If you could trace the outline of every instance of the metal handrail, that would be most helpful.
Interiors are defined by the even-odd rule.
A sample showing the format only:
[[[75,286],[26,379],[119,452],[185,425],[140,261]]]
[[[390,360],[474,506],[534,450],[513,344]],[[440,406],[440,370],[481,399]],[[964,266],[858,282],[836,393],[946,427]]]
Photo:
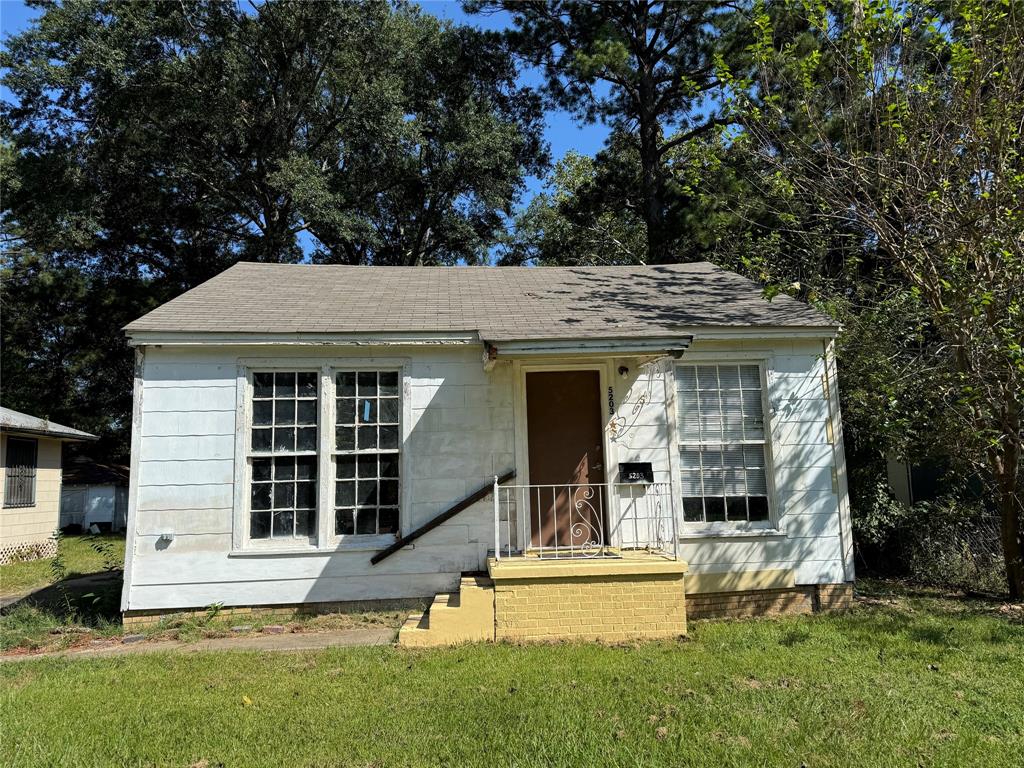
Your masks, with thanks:
[[[375,565],[392,555],[417,539],[483,499],[489,494],[496,494],[500,484],[516,477],[515,469],[501,476],[495,476],[493,485],[484,485],[476,491],[437,515],[408,534],[398,537],[395,542],[380,552],[371,557],[370,563]]]
[[[611,522],[610,530],[621,547],[655,551],[678,560],[678,538],[675,500],[669,483],[629,484],[631,483],[596,483],[534,484],[493,486],[494,550],[496,560],[514,554],[530,553],[542,557],[599,557],[612,555],[612,536],[606,536],[606,526]],[[532,543],[531,500],[536,502],[538,532],[544,523],[540,518],[541,503],[547,493],[551,493],[552,525],[554,532],[554,544]],[[563,531],[558,527],[560,508],[570,516],[566,526],[569,541],[559,541]],[[632,526],[632,537],[623,527]],[[568,501],[558,497],[568,492]]]

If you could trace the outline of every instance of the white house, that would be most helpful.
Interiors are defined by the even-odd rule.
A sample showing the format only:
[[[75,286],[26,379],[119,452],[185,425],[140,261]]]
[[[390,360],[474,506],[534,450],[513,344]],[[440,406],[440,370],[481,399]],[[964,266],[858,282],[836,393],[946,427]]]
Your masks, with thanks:
[[[334,609],[348,602],[434,600],[428,614],[413,616],[401,636],[409,645],[473,638],[621,637],[685,634],[687,618],[813,609],[845,604],[852,594],[852,546],[830,319],[788,296],[766,301],[755,283],[709,264],[579,268],[395,268],[241,263],[126,326],[137,355],[123,611],[128,622],[205,606]]]

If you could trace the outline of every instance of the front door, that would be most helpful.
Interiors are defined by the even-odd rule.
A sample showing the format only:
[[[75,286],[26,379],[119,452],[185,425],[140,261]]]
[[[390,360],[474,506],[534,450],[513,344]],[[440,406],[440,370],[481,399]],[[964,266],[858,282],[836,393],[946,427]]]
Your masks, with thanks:
[[[527,372],[526,383],[531,540],[534,547],[589,547],[604,545],[604,497],[602,484],[605,480],[599,371],[590,370]]]

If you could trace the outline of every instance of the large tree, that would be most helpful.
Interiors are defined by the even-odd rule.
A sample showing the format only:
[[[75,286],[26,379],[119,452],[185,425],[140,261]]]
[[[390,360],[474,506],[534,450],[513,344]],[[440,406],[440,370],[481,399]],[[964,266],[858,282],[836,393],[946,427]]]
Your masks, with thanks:
[[[513,46],[531,63],[542,68],[546,75],[545,91],[554,105],[573,111],[583,121],[603,120],[612,126],[615,135],[627,134],[635,137],[637,161],[634,176],[600,184],[623,192],[604,211],[632,203],[646,230],[646,260],[653,263],[680,260],[676,252],[690,198],[688,190],[674,182],[669,161],[674,150],[696,138],[706,136],[732,121],[725,108],[735,72],[746,68],[748,39],[747,16],[735,10],[737,4],[718,0],[691,0],[687,2],[542,0],[524,2],[519,0],[470,0],[468,10],[484,12],[502,9],[511,14],[515,27],[508,35]]]
[[[540,98],[516,85],[516,64],[498,35],[445,23],[406,4],[273,2],[243,7],[234,3],[78,0],[62,3],[35,1],[42,13],[27,31],[8,39],[0,58],[9,99],[2,106],[4,303],[3,354],[5,405],[90,425],[126,445],[127,400],[86,399],[91,382],[107,382],[109,370],[130,371],[130,357],[117,326],[242,258],[293,262],[309,254],[314,260],[382,264],[445,264],[480,261],[499,238],[527,173],[538,173],[544,161]],[[61,284],[67,311],[53,312],[47,284]],[[46,316],[37,334],[18,320]],[[112,306],[98,319],[84,309]]]
[[[515,67],[495,36],[446,24],[405,5],[392,9],[387,3],[265,3],[245,13],[233,4],[86,0],[47,7],[36,26],[10,40],[2,62],[11,69],[3,80],[15,97],[5,111],[26,185],[9,200],[12,215],[26,226],[26,235],[60,220],[51,252],[83,237],[93,246],[121,236],[159,271],[174,270],[182,243],[213,239],[212,247],[256,258],[293,259],[299,255],[295,237],[307,231],[321,243],[324,259],[416,264],[477,260],[495,238],[520,188],[523,173],[536,171],[542,158],[538,101],[515,85]],[[75,196],[53,194],[43,178],[66,169]],[[72,208],[54,216],[55,196]]]
[[[862,275],[892,301],[913,306],[920,323],[904,350],[916,348],[948,422],[955,428],[958,453],[991,479],[1001,519],[1002,541],[1011,596],[1024,597],[1024,461],[1024,142],[1024,6],[1017,2],[991,3],[980,0],[886,4],[840,3],[836,8],[812,7],[807,18],[821,39],[821,51],[791,69],[787,40],[776,38],[767,18],[758,52],[770,90],[783,83],[787,103],[801,104],[799,110],[784,109],[776,95],[768,98],[763,120],[749,124],[764,161],[789,183],[791,196],[850,228],[850,261],[872,260],[876,268]],[[830,61],[828,78],[817,71],[823,59]],[[899,397],[897,382],[887,381],[886,389]]]

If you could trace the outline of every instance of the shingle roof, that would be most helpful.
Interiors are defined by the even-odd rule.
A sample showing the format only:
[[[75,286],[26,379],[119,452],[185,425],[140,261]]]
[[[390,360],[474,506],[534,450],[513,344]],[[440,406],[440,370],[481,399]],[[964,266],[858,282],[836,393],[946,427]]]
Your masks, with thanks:
[[[661,337],[699,326],[835,328],[833,320],[792,298],[780,295],[769,303],[756,283],[708,263],[655,266],[587,267],[396,267],[266,264],[242,262],[125,326],[129,335],[141,332],[207,333],[214,332],[255,333],[477,332],[486,341],[549,339]]]
[[[94,435],[44,419],[26,414],[4,407],[0,407],[0,431],[50,436],[59,438],[83,440],[94,440],[98,438]]]

